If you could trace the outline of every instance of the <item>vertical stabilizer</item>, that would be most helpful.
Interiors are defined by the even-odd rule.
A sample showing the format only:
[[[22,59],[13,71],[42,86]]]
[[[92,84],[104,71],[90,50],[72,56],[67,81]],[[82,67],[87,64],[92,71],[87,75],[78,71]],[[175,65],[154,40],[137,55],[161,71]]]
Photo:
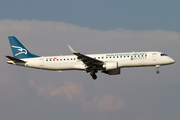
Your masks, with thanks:
[[[17,38],[13,36],[9,36],[9,38],[8,36],[9,40],[12,51],[14,58],[20,59],[27,58],[39,57],[39,56],[32,54],[17,40]]]

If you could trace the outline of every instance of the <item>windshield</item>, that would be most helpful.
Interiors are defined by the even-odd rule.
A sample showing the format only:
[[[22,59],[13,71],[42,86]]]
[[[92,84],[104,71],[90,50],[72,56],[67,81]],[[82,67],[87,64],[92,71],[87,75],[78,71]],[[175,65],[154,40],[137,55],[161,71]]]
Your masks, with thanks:
[[[167,56],[167,55],[162,53],[161,56]]]

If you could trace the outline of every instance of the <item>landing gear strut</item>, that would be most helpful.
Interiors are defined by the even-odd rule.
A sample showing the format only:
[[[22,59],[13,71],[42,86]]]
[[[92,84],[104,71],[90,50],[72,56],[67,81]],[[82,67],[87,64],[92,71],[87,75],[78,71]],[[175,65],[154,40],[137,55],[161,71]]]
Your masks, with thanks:
[[[93,69],[90,73],[90,74],[95,81],[97,78],[96,73],[95,75],[96,71],[94,70]]]
[[[156,73],[159,74],[161,72],[157,69],[159,69],[160,65],[156,65]]]
[[[90,74],[95,81],[97,78],[96,74],[98,71],[97,72],[97,67],[96,66],[92,66],[91,71],[90,69]]]

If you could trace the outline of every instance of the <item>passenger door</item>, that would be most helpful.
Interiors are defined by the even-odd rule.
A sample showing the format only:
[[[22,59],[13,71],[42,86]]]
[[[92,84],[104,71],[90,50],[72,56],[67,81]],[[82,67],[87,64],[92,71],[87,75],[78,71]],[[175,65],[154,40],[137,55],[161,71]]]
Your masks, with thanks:
[[[39,63],[40,61],[40,66],[43,66],[44,64],[44,59],[42,58],[41,57]]]
[[[156,61],[157,59],[157,54],[155,53],[153,53],[152,56],[153,61]]]

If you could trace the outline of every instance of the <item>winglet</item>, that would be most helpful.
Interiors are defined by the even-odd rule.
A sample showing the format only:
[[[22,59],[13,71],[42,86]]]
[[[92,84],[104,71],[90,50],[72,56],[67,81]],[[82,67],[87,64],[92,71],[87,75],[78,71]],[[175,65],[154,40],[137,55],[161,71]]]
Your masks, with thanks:
[[[79,53],[74,50],[73,49],[69,44],[68,46],[72,53]]]

